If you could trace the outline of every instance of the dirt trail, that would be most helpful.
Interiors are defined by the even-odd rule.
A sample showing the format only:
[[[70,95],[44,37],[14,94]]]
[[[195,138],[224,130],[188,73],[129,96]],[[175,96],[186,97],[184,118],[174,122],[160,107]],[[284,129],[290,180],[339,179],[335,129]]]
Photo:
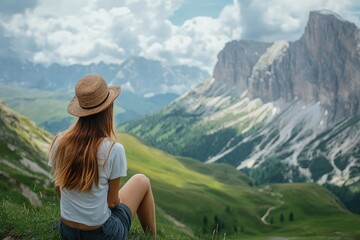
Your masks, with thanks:
[[[267,222],[266,219],[271,212],[272,211],[280,207],[284,204],[283,197],[283,195],[279,193],[275,192],[272,192],[272,188],[271,190],[270,186],[267,186],[258,190],[263,193],[271,195],[273,197],[277,196],[278,197],[279,197],[281,201],[279,205],[277,206],[272,206],[269,208],[268,209],[261,219],[262,222],[266,225],[271,225],[271,223]]]
[[[183,232],[189,235],[194,238],[196,238],[195,237],[190,227],[189,227],[183,223],[179,221],[172,216],[168,214],[163,210],[157,207],[157,209],[167,220],[171,222],[176,226],[180,228]]]

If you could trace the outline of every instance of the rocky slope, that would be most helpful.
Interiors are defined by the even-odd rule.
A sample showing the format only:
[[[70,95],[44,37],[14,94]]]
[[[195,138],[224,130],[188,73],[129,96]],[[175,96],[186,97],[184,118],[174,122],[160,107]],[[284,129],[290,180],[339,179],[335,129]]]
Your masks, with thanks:
[[[7,193],[0,198],[15,201],[15,202],[23,197],[28,200],[32,206],[41,206],[43,200],[46,200],[48,188],[52,188],[50,171],[47,165],[46,153],[48,149],[52,136],[48,133],[42,130],[30,121],[22,116],[14,112],[1,103],[0,104],[0,190]]]

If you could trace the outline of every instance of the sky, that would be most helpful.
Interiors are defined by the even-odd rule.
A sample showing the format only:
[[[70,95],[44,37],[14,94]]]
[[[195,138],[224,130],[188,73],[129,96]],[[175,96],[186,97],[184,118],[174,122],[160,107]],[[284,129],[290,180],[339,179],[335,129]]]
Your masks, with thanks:
[[[257,41],[272,42],[279,40],[287,40],[294,41],[300,38],[306,25],[310,11],[328,9],[335,12],[348,21],[353,22],[359,26],[360,4],[355,0],[86,0],[0,0],[0,56],[20,58],[26,60],[47,65],[54,63],[65,65],[98,63],[102,61],[106,63],[121,63],[126,59],[132,56],[140,56],[161,61],[167,64],[174,65],[184,64],[199,67],[211,73],[216,63],[218,54],[224,47],[227,42],[244,39]]]

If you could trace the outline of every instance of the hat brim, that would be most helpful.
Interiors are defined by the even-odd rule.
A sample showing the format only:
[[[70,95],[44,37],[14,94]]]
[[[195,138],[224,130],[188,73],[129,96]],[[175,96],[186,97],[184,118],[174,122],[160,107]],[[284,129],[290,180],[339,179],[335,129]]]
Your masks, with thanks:
[[[120,94],[121,90],[120,86],[110,86],[109,88],[108,86],[109,94],[106,100],[100,105],[94,108],[89,109],[85,109],[80,106],[76,94],[73,98],[69,104],[67,110],[69,114],[79,117],[83,117],[95,114],[100,112],[106,109]]]

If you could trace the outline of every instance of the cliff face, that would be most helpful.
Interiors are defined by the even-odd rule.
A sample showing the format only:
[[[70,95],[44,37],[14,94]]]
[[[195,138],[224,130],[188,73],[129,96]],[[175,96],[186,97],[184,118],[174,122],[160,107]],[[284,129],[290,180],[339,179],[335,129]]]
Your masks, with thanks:
[[[271,44],[252,41],[241,40],[239,41],[234,41],[227,43],[223,50],[218,54],[218,61],[214,69],[213,75],[216,80],[216,85],[225,85],[229,88],[233,89],[235,94],[240,94],[248,88],[249,84],[248,80],[252,72],[253,67],[261,56]]]
[[[360,113],[359,103],[360,87],[360,31],[355,25],[342,19],[334,13],[326,11],[310,12],[309,20],[303,35],[299,40],[292,43],[284,42],[277,42],[267,49],[263,56],[261,56],[255,66],[249,79],[249,97],[254,98],[258,97],[267,102],[274,101],[281,98],[291,102],[294,98],[298,98],[308,103],[315,102],[319,102],[327,113],[329,122],[335,122],[344,117],[356,115]]]

